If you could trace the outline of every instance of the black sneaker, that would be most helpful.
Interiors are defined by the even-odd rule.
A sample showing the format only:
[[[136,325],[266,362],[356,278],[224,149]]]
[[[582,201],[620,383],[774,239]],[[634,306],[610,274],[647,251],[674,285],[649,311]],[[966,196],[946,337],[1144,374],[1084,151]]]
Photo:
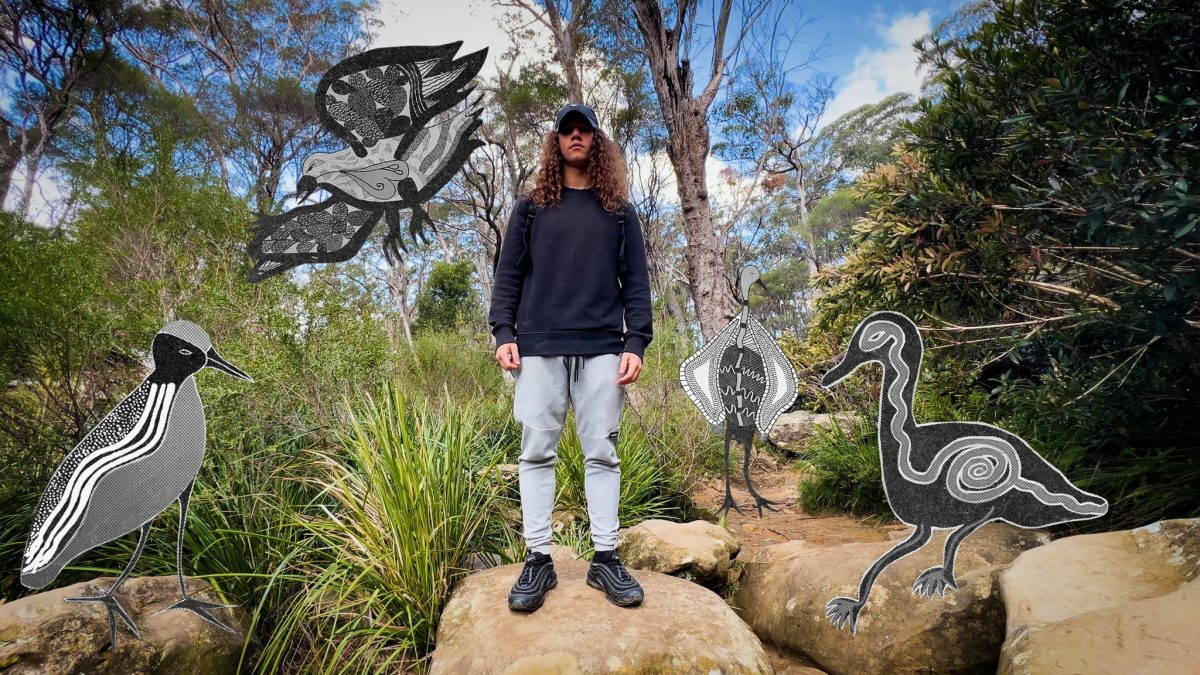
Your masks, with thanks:
[[[619,559],[614,551],[598,551],[593,557],[587,577],[587,585],[603,591],[610,602],[620,606],[631,606],[639,604],[644,598],[643,590],[638,583],[628,572]]]
[[[551,557],[547,554],[535,552],[529,552],[520,576],[512,588],[508,598],[508,602],[510,610],[532,612],[539,608],[543,603],[546,592],[557,585],[557,578]]]

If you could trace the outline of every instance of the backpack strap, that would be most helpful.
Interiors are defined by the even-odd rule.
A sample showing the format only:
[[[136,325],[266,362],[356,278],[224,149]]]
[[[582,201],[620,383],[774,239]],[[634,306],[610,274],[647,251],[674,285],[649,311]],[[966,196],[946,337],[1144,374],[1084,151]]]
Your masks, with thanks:
[[[625,229],[627,218],[626,206],[619,210],[617,215],[618,223],[619,248],[618,263],[618,269],[620,273],[626,272],[625,249]]]
[[[521,268],[527,257],[531,268],[532,264],[532,256],[530,252],[531,238],[532,230],[539,208],[531,199],[528,204],[525,220],[525,226],[523,234],[524,250],[520,259],[517,263],[517,267]]]

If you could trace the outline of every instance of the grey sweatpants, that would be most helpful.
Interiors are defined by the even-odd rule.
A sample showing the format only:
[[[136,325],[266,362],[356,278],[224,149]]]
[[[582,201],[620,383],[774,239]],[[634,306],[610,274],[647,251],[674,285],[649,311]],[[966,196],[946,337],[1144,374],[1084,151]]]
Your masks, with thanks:
[[[614,550],[617,541],[620,474],[616,443],[625,396],[624,385],[618,385],[620,354],[589,356],[520,356],[521,366],[515,372],[514,416],[523,427],[519,474],[524,534],[527,550],[548,553],[551,540],[551,519],[555,498],[556,449],[566,418],[568,402],[574,407],[577,431],[584,456],[585,474],[585,493],[594,550]]]

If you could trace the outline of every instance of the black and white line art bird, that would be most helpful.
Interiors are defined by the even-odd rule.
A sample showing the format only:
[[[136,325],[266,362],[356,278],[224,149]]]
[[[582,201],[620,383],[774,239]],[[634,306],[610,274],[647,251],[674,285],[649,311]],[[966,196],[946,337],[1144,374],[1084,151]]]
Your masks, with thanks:
[[[948,588],[957,590],[954,567],[957,550],[965,538],[987,522],[1003,521],[1021,528],[1036,528],[1099,517],[1108,512],[1107,500],[1074,487],[1061,472],[1016,435],[987,423],[967,421],[916,423],[911,408],[923,355],[922,339],[915,323],[902,313],[882,311],[871,314],[858,325],[840,362],[823,376],[821,383],[826,389],[838,384],[864,363],[879,362],[883,368],[878,424],[878,440],[883,484],[890,508],[899,520],[916,528],[912,535],[876,560],[862,577],[857,598],[837,597],[827,604],[827,617],[839,629],[848,624],[852,634],[875,580],[885,567],[925,546],[933,529],[953,529],[945,541],[943,563],[922,572],[911,587],[914,593],[931,598],[935,593],[942,597]]]
[[[177,566],[182,599],[164,611],[184,608],[225,631],[233,631],[207,611],[231,606],[198,601],[188,596],[183,580],[183,543],[189,499],[205,453],[206,431],[203,407],[193,375],[206,366],[252,382],[251,377],[219,356],[207,335],[196,323],[176,321],[167,324],[155,337],[151,346],[155,369],[81,440],[56,469],[39,503],[22,561],[21,583],[30,589],[42,589],[56,578],[64,566],[84,552],[141,528],[134,555],[109,591],[103,595],[69,598],[68,602],[98,602],[106,605],[112,643],[116,646],[116,615],[140,639],[140,632],[114,596],[141,556],[152,521],[175,501],[180,503],[177,549]]]
[[[436,195],[482,141],[470,137],[482,123],[479,98],[455,110],[473,90],[466,87],[484,64],[486,49],[455,59],[461,41],[434,47],[398,47],[373,49],[340,62],[325,74],[317,86],[316,105],[320,122],[350,147],[331,153],[316,152],[305,158],[296,193],[302,203],[319,188],[331,195],[319,204],[300,206],[280,215],[259,215],[257,232],[249,246],[249,255],[257,261],[248,278],[253,283],[301,264],[340,262],[353,258],[382,217],[389,228],[383,248],[390,260],[406,248],[400,226],[400,211],[411,210],[408,229],[410,237],[424,239],[426,229],[436,227],[422,205]]]
[[[739,276],[739,288],[742,305],[741,311],[711,340],[680,366],[680,380],[686,392],[711,425],[718,429],[724,423],[725,498],[717,514],[732,508],[742,514],[732,496],[729,479],[729,455],[731,441],[744,447],[743,473],[747,489],[753,497],[760,518],[764,506],[771,510],[772,501],[765,499],[754,490],[748,473],[754,432],[768,433],[780,415],[790,407],[797,394],[797,380],[790,361],[750,311],[748,299],[750,288],[756,283],[764,288],[758,267],[751,265],[744,268]]]

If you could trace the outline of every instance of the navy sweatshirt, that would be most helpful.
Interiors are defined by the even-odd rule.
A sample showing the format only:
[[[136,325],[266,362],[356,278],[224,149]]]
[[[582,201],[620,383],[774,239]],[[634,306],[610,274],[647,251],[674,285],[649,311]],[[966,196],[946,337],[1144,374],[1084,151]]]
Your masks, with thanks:
[[[587,355],[628,352],[641,356],[653,337],[650,288],[643,233],[635,210],[626,203],[624,270],[618,270],[620,240],[617,214],[606,212],[592,189],[564,188],[560,204],[539,207],[530,237],[525,234],[528,197],[519,199],[511,214],[496,272],[488,321],[498,346],[515,341],[522,356]]]

